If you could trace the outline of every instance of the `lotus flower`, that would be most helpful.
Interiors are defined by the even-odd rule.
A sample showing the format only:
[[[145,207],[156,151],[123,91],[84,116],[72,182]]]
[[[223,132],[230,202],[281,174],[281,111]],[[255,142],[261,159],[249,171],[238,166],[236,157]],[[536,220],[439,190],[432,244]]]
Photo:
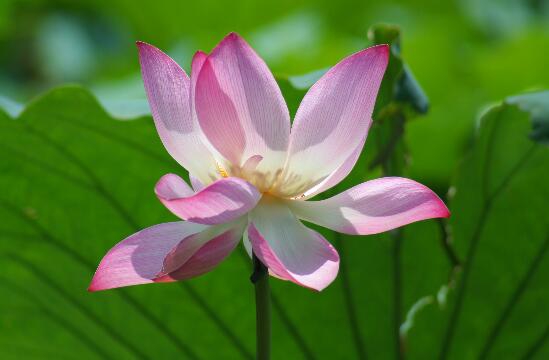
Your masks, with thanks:
[[[189,172],[191,187],[179,175],[167,174],[157,182],[155,192],[161,202],[182,221],[159,224],[135,233],[112,248],[102,260],[89,288],[93,291],[140,284],[188,279],[209,272],[233,251],[242,237],[249,254],[253,252],[273,276],[319,291],[329,285],[338,273],[339,255],[322,235],[304,225],[301,219],[346,234],[364,235],[380,233],[420,220],[450,216],[447,208],[437,195],[425,186],[405,178],[387,177],[365,182],[326,200],[306,201],[341,182],[353,168],[365,143],[378,90],[388,62],[389,48],[385,45],[371,47],[343,59],[316,82],[306,94],[291,125],[288,109],[277,83],[265,63],[239,35],[231,33],[208,54],[198,51],[193,58],[190,78],[171,58],[153,46],[141,42],[137,43],[144,84],[157,130],[164,145],[173,158]]]

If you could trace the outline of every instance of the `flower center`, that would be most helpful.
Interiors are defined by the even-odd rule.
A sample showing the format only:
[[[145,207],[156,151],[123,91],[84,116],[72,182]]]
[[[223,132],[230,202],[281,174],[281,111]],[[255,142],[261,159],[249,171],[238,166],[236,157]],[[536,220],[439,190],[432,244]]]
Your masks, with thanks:
[[[284,174],[282,169],[266,172],[262,169],[257,168],[262,159],[260,155],[256,155],[251,157],[240,166],[236,166],[226,162],[225,163],[216,161],[215,164],[217,173],[223,178],[232,177],[237,177],[247,181],[256,187],[261,193],[275,197],[297,200],[302,199],[305,195],[306,191],[315,185],[314,183],[301,181],[299,177],[293,174]]]
[[[257,170],[257,166],[250,166],[246,163],[242,166],[237,166],[225,164],[225,166],[217,161],[215,164],[217,173],[222,177],[226,178],[231,176],[243,179],[254,185],[259,191],[265,194],[270,194],[277,197],[276,191],[278,184],[278,179],[283,169],[279,169],[273,172],[265,172]]]

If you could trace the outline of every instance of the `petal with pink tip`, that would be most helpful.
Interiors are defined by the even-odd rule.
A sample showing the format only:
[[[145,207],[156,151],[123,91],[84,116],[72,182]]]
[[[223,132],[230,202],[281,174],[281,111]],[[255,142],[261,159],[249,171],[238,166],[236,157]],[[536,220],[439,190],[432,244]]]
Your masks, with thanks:
[[[185,168],[206,183],[218,177],[215,172],[215,162],[204,142],[198,124],[194,121],[191,113],[190,90],[190,81],[186,73],[167,55],[153,46],[142,42],[137,42],[143,80],[149,103],[158,133],[165,147],[172,157]]]
[[[140,284],[151,283],[162,269],[165,257],[176,245],[184,239],[208,228],[208,226],[187,222],[173,222],[156,225],[137,232],[119,243],[108,252],[101,262],[89,287],[89,291],[95,291]]]
[[[441,199],[431,190],[425,186],[409,179],[394,177],[386,177],[365,182],[326,200],[316,201],[287,201],[288,206],[298,218],[344,233],[366,235],[380,233],[418,221],[434,218],[441,218],[448,217],[450,213]]]
[[[287,166],[280,181],[279,192],[285,196],[299,196],[323,181],[339,168],[350,158],[355,159],[352,155],[366,136],[371,124],[371,117],[377,95],[388,61],[388,45],[378,45],[359,52],[344,59],[332,68],[315,83],[306,94],[297,112],[291,131]]]
[[[337,275],[339,267],[339,256],[336,250],[318,233],[304,226],[291,212],[286,205],[277,200],[271,198],[261,202],[250,214],[251,223],[248,228],[248,236],[255,254],[269,269],[275,276],[318,291],[322,290],[332,282]]]
[[[226,159],[236,166],[241,166],[250,157],[260,155],[263,159],[258,165],[258,171],[274,173],[282,168],[285,160],[290,128],[289,112],[280,90],[272,74],[264,62],[242,38],[232,32],[217,46],[203,63],[196,83],[195,105],[199,123],[205,135],[213,147]]]
[[[186,196],[177,190],[189,186],[179,177],[173,174],[169,174],[162,177],[158,182],[155,188],[155,192],[162,203],[173,213],[182,219],[197,223],[209,225],[227,223],[236,219],[250,211],[257,203],[262,196],[254,186],[242,179],[233,177],[225,178],[216,181],[190,196]]]

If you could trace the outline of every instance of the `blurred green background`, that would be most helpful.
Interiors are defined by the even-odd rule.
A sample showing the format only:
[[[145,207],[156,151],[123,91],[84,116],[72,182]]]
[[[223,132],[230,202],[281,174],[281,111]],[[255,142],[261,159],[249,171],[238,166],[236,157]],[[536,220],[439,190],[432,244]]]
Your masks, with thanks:
[[[236,359],[252,357],[254,340],[254,311],[248,264],[237,253],[214,273],[184,284],[153,285],[98,294],[84,292],[95,267],[109,247],[141,227],[174,219],[155,201],[151,186],[165,172],[182,172],[164,151],[152,127],[139,72],[135,40],[147,41],[166,51],[187,70],[194,50],[208,51],[229,32],[237,31],[254,47],[280,79],[330,67],[345,56],[369,45],[368,28],[377,23],[397,24],[401,30],[401,54],[430,100],[429,112],[405,123],[406,175],[433,188],[450,203],[454,215],[449,224],[432,221],[405,227],[402,243],[385,234],[362,239],[328,237],[338,248],[346,268],[331,287],[319,295],[274,279],[274,359],[433,358],[474,359],[547,358],[549,330],[547,240],[547,148],[542,148],[524,167],[529,171],[515,182],[508,180],[531,152],[530,128],[532,120],[546,121],[547,94],[527,110],[505,103],[492,110],[480,126],[478,120],[480,112],[512,95],[549,88],[546,50],[549,46],[549,2],[541,0],[286,1],[236,1],[4,0],[0,1],[0,156],[2,268],[0,311],[0,359],[175,358]],[[381,170],[359,171],[346,184],[381,175]],[[439,239],[453,238],[459,263],[453,260]],[[507,123],[495,136],[501,144],[484,138],[493,128],[491,121]],[[52,87],[73,82],[85,87],[65,87],[48,92]],[[287,101],[299,101],[301,88]],[[501,205],[492,199],[501,194]],[[119,118],[138,119],[120,123]],[[458,329],[448,337],[448,328]],[[363,158],[375,156],[367,150]]]
[[[276,74],[301,74],[328,67],[350,53],[364,47],[367,30],[373,23],[386,22],[398,24],[404,33],[404,56],[432,101],[432,109],[425,119],[410,126],[408,134],[414,158],[413,175],[422,179],[427,178],[443,185],[447,181],[472,131],[472,121],[480,107],[521,91],[546,87],[549,81],[543,49],[549,48],[549,2],[542,0],[459,0],[447,1],[425,0],[403,1],[208,1],[191,2],[161,0],[136,4],[132,1],[112,0],[75,1],[37,0],[3,0],[0,6],[0,42],[2,50],[0,57],[0,94],[24,101],[46,88],[62,82],[78,82],[97,88],[104,97],[143,97],[134,42],[140,40],[151,43],[170,53],[187,70],[195,49],[209,50],[228,32],[235,31],[243,35],[265,59]]]

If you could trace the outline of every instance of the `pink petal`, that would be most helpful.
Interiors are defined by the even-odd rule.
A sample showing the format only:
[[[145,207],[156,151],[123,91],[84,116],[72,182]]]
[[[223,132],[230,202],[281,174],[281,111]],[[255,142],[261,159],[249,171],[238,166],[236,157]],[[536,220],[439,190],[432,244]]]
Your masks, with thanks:
[[[234,220],[245,214],[255,206],[262,196],[254,186],[242,179],[233,177],[225,178],[216,181],[190,196],[181,196],[181,193],[173,190],[183,188],[184,180],[172,174],[168,174],[160,179],[155,188],[156,193],[161,202],[173,213],[182,219],[197,223],[210,225],[226,223]]]
[[[388,46],[380,45],[366,49],[348,57],[337,64],[312,86],[305,96],[298,110],[291,130],[288,159],[288,163],[279,187],[282,196],[298,196],[323,181],[350,159],[356,159],[352,155],[365,138],[371,124],[371,117],[379,87],[388,62]],[[330,186],[334,185],[331,181]]]
[[[238,225],[223,232],[208,240],[202,245],[198,251],[194,252],[190,256],[188,253],[189,249],[194,249],[193,245],[190,246],[186,243],[191,243],[193,239],[185,240],[175,247],[165,260],[163,271],[170,270],[166,274],[155,279],[155,282],[166,282],[187,279],[201,275],[208,272],[214,268],[232,253],[239,242],[243,232],[243,225]],[[197,238],[199,234],[189,236]]]
[[[245,173],[250,173],[254,171],[255,171],[259,164],[263,159],[263,157],[259,155],[254,155],[246,160],[244,163],[242,167],[242,171]]]
[[[156,127],[164,146],[173,158],[189,171],[206,183],[218,177],[215,172],[215,162],[204,142],[198,126],[193,120],[190,103],[190,81],[186,74],[175,61],[158,49],[146,43],[138,42],[139,56],[145,88]]]
[[[195,104],[200,126],[211,144],[222,156],[236,166],[240,166],[249,158],[257,154],[263,157],[258,167],[259,171],[275,171],[281,168],[284,164],[288,142],[290,123],[288,110],[279,88],[273,76],[264,62],[238,34],[231,33],[216,47],[204,62],[197,80]]]
[[[284,204],[271,198],[262,202],[251,214],[251,222],[248,228],[248,236],[255,254],[269,269],[277,277],[294,282],[299,285],[320,291],[329,285],[336,278],[339,267],[339,256],[336,250],[318,233],[304,226],[291,212]]]
[[[320,201],[287,201],[288,205],[298,218],[344,233],[365,235],[374,234],[390,230],[410,223],[427,219],[448,217],[450,214],[447,208],[440,198],[431,190],[425,186],[409,179],[394,177],[385,177],[360,184],[331,198]]]
[[[173,222],[156,225],[137,232],[119,243],[108,252],[101,262],[89,287],[89,291],[95,291],[140,284],[151,283],[158,273],[162,270],[165,257],[178,243],[189,236],[200,232],[209,227],[188,222]]]

